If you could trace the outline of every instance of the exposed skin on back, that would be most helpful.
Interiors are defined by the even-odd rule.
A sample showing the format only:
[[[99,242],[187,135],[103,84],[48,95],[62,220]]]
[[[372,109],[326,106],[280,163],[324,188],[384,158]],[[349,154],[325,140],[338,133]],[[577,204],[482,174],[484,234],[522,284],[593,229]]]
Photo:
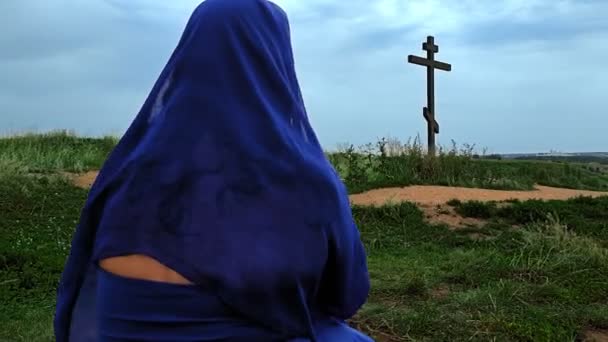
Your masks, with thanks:
[[[113,274],[127,278],[151,281],[182,285],[191,285],[193,283],[175,271],[167,267],[156,260],[147,256],[137,254],[124,256],[108,258],[100,261],[99,266],[103,269]]]

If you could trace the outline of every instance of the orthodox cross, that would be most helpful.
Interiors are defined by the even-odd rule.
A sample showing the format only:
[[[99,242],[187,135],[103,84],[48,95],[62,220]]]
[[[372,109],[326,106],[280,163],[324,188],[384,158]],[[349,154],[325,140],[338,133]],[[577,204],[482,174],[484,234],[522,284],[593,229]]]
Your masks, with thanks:
[[[428,36],[427,41],[422,44],[422,49],[427,51],[427,59],[412,55],[408,55],[408,62],[411,63],[427,67],[427,107],[424,107],[423,111],[423,115],[428,124],[428,153],[435,156],[435,134],[439,134],[439,125],[435,118],[434,83],[434,70],[437,69],[447,71],[451,71],[451,66],[452,65],[435,60],[435,53],[438,53],[439,47],[435,45],[433,36]]]

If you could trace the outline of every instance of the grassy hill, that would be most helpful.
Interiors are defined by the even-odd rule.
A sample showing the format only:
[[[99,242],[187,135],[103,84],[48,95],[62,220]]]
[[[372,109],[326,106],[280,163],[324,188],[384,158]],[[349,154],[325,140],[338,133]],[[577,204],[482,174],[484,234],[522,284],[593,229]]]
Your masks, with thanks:
[[[381,140],[377,143],[357,148],[349,147],[339,152],[327,153],[329,159],[344,179],[350,191],[354,193],[380,187],[435,184],[441,185],[513,190],[531,190],[535,184],[575,189],[608,191],[608,169],[596,169],[593,164],[544,162],[523,160],[506,160],[476,159],[470,147],[459,148],[455,146],[448,150],[440,149],[438,158],[430,158],[426,156],[422,147],[417,141],[396,146],[394,141]],[[43,135],[29,135],[9,137],[0,140],[0,163],[12,168],[18,168],[23,172],[37,173],[54,172],[59,170],[77,172],[99,169],[117,141],[113,136],[97,139],[76,136],[63,132]]]
[[[428,223],[421,209],[412,203],[380,207],[354,207],[353,212],[367,250],[373,289],[369,300],[352,323],[381,341],[573,341],[589,332],[608,328],[608,197],[594,199],[579,198],[568,201],[493,203],[451,201],[450,205],[462,216],[479,218],[482,225],[457,229],[449,226]],[[99,139],[81,138],[63,134],[0,139],[0,304],[0,341],[52,341],[52,321],[56,286],[87,191],[75,187],[58,172],[77,172],[99,168],[117,140],[111,138]],[[586,169],[585,165],[527,161],[474,160],[465,153],[445,152],[436,159],[428,159],[414,147],[392,156],[352,149],[329,155],[352,192],[388,185],[438,184],[526,189],[538,184],[606,190],[607,174]]]

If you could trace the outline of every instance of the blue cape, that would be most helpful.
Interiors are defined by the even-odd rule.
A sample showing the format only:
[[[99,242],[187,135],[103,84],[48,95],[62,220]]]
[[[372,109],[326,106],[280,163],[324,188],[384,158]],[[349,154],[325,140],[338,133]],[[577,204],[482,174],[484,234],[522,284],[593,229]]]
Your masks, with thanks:
[[[352,216],[346,189],[325,156],[308,119],[296,75],[287,16],[278,6],[266,0],[207,0],[195,9],[177,46],[137,116],[104,165],[88,196],[59,285],[55,321],[55,333],[58,342],[85,340],[95,332],[95,290],[97,261],[105,258],[129,254],[146,254],[175,270],[199,286],[213,292],[239,315],[288,336],[309,336],[315,321],[321,317],[350,318],[366,300],[370,287],[364,248]]]

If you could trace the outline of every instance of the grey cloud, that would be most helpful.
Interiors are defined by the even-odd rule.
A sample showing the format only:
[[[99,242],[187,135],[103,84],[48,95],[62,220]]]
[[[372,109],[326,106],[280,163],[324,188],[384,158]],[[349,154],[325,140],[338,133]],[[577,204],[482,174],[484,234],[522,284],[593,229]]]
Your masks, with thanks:
[[[6,17],[0,24],[0,43],[3,48],[0,54],[0,94],[0,132],[40,129],[71,128],[89,134],[118,133],[125,128],[142,103],[176,44],[184,24],[184,17],[175,13],[163,16],[145,11],[131,11],[127,8],[117,8],[101,1],[74,2],[62,0],[54,0],[45,2],[25,2],[9,1],[0,3],[0,12]]]
[[[608,21],[606,17],[608,13],[608,2],[587,0],[587,2],[574,3],[574,11],[570,13],[556,13],[547,6],[538,8],[534,12],[534,17],[526,20],[507,17],[496,18],[492,20],[477,22],[467,25],[460,36],[462,42],[473,46],[496,46],[523,43],[531,41],[548,42],[558,42],[577,39],[588,34],[604,33],[608,35]]]
[[[555,10],[554,2],[546,0],[526,22],[490,16],[484,21],[471,21],[450,31],[441,26],[441,20],[423,28],[431,34],[439,30],[440,59],[454,64],[454,71],[437,76],[437,103],[442,131],[438,141],[445,143],[452,139],[487,146],[494,151],[606,149],[603,132],[608,125],[602,104],[608,75],[603,65],[608,52],[602,45],[608,38],[602,13],[608,13],[607,2],[601,0],[570,1],[573,12],[568,15]],[[87,134],[119,133],[127,126],[145,98],[173,49],[192,10],[198,1],[188,0],[178,3],[155,0],[92,0],[82,1],[56,0],[36,1],[0,0],[0,10],[4,20],[0,22],[0,76],[0,132],[25,129],[72,128]],[[370,0],[338,1],[322,0],[284,1],[292,26],[297,68],[310,117],[322,142],[330,149],[338,142],[367,143],[380,136],[391,135],[404,139],[426,131],[420,112],[425,100],[425,69],[405,63],[406,54],[423,54],[419,47],[427,32],[404,12],[403,21],[386,22],[380,17],[374,17]],[[459,2],[450,0],[441,3],[457,11],[466,11],[465,5],[484,6],[483,2]],[[591,51],[595,56],[585,65],[573,65],[570,61],[583,51]],[[534,125],[543,125],[543,135],[539,137]],[[563,139],[569,132],[579,139]]]
[[[94,13],[102,17],[111,15],[104,6],[72,6],[68,1],[53,1],[33,3],[29,2],[7,1],[0,5],[0,12],[4,16],[0,24],[0,43],[3,48],[0,53],[0,60],[34,60],[52,57],[64,53],[70,53],[78,50],[96,45],[96,41],[103,33],[99,28],[87,24],[87,17]]]
[[[291,22],[300,25],[319,25],[323,26],[333,22],[343,22],[346,20],[352,19],[362,13],[365,13],[365,9],[370,6],[370,2],[363,0],[353,0],[349,1],[337,1],[329,3],[325,1],[319,2],[312,1],[306,5],[304,11],[297,13],[288,13]],[[288,5],[283,7],[289,9]]]
[[[339,46],[339,48],[352,53],[364,51],[371,52],[379,50],[384,50],[397,47],[404,48],[415,38],[421,39],[422,37],[415,36],[417,26],[412,24],[406,24],[396,27],[371,27],[365,30],[361,30],[362,32],[349,38],[346,42]]]
[[[0,43],[3,47],[0,57],[0,70],[10,82],[0,82],[0,89],[11,92],[26,92],[46,91],[55,92],[76,87],[138,87],[149,82],[154,71],[159,72],[163,63],[162,56],[168,57],[180,34],[180,27],[169,20],[162,21],[154,20],[144,15],[126,15],[102,3],[92,2],[87,6],[71,6],[65,1],[48,1],[47,6],[37,7],[25,2],[22,7],[14,8],[0,25],[0,31],[9,33],[0,36]]]

